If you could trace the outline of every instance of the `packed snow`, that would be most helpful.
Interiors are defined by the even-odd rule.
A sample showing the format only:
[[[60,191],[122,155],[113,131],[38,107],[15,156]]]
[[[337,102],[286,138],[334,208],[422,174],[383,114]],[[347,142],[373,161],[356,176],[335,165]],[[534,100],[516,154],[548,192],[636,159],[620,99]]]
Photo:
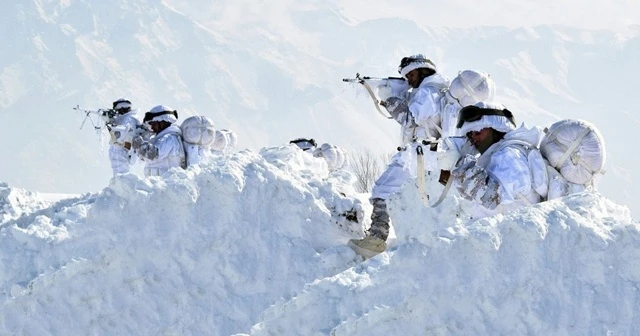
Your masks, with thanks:
[[[464,215],[465,201],[451,196],[435,209],[425,205],[415,185],[410,183],[389,204],[396,232],[389,251],[364,261],[345,245],[349,239],[363,236],[371,209],[366,195],[354,192],[355,177],[347,171],[330,172],[322,158],[315,158],[291,145],[220,155],[186,170],[176,169],[163,178],[142,178],[132,173],[112,179],[107,187],[97,193],[63,198],[49,206],[35,193],[12,208],[4,207],[0,238],[1,296],[0,334],[276,335],[409,335],[532,334],[629,335],[640,327],[640,316],[635,312],[640,304],[640,228],[627,207],[616,204],[594,191],[578,194],[502,215],[471,221]],[[17,191],[5,185],[2,200],[4,204]]]

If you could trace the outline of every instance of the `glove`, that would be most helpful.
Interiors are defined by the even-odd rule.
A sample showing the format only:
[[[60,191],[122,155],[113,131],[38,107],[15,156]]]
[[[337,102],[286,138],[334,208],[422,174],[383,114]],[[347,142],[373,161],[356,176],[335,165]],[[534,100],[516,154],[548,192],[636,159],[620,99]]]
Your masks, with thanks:
[[[383,86],[380,86],[377,90],[378,97],[381,101],[385,101],[389,98],[393,96],[392,88],[389,86],[385,86],[387,85]]]
[[[158,148],[155,146],[149,143],[143,143],[137,150],[138,155],[145,159],[152,160],[156,159],[158,156]]]
[[[406,118],[406,114],[409,113],[409,109],[407,103],[404,99],[396,97],[391,97],[385,100],[383,105],[396,121],[402,124],[404,123]]]
[[[138,135],[133,138],[131,142],[131,146],[134,150],[138,150],[142,145],[145,142],[142,136],[140,135]]]
[[[438,166],[441,170],[450,171],[453,169],[460,158],[461,155],[457,147],[450,142],[447,138],[444,138],[443,143],[442,141],[443,146],[442,151],[437,152],[437,160]]]

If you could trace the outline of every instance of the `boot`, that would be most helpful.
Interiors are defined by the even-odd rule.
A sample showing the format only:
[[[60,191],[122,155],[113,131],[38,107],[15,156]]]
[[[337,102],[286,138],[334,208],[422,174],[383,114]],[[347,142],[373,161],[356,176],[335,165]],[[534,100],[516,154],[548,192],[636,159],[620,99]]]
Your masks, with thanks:
[[[372,223],[368,233],[368,236],[362,239],[351,239],[348,245],[357,253],[366,258],[364,259],[370,258],[386,250],[386,241],[389,231],[389,227],[390,219],[388,214],[385,199],[376,198],[372,200],[373,208],[371,219],[372,219]]]
[[[362,256],[366,259],[370,258],[386,250],[387,245],[385,241],[377,237],[373,236],[368,236],[362,239],[351,239],[348,244],[356,253]]]

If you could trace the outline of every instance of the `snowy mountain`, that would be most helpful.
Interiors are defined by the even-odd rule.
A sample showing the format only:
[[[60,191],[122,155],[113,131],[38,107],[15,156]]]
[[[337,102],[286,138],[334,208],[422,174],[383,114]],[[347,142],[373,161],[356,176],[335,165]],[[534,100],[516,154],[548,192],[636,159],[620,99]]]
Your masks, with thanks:
[[[186,170],[176,170],[169,177],[142,179],[132,173],[113,180],[102,192],[63,199],[47,208],[33,210],[0,225],[0,334],[111,335],[407,335],[532,334],[629,335],[640,327],[640,319],[635,311],[640,303],[640,224],[631,219],[629,210],[596,193],[577,194],[504,215],[468,222],[463,211],[468,203],[452,197],[435,209],[425,207],[412,183],[389,204],[396,231],[390,251],[363,262],[345,245],[349,238],[363,236],[363,215],[371,211],[366,194],[355,194],[352,175],[346,172],[329,173],[325,162],[291,146],[263,148],[260,152],[244,150]],[[39,201],[34,197],[24,208]]]
[[[606,138],[608,154],[607,174],[601,179],[600,190],[609,198],[631,207],[634,214],[640,212],[639,173],[632,168],[640,164],[638,156],[631,153],[632,136],[640,123],[629,100],[633,97],[640,50],[640,25],[614,31],[542,25],[526,28],[509,28],[483,23],[459,2],[436,8],[442,15],[424,22],[406,9],[429,5],[407,1],[398,2],[395,17],[386,6],[367,8],[358,1],[342,2],[287,1],[246,5],[242,2],[166,1],[122,0],[102,3],[25,1],[2,5],[3,41],[8,48],[0,57],[0,113],[4,121],[0,126],[1,142],[13,144],[0,148],[0,154],[8,164],[0,165],[0,177],[12,186],[41,192],[78,194],[103,189],[111,175],[104,145],[88,123],[79,131],[83,117],[70,108],[79,105],[88,108],[109,107],[112,101],[123,96],[131,99],[142,112],[159,103],[177,108],[182,119],[195,113],[210,116],[219,128],[233,128],[239,136],[239,148],[258,148],[283,144],[296,137],[311,137],[356,151],[368,148],[387,153],[397,146],[399,126],[378,116],[363,90],[340,80],[359,73],[374,76],[395,75],[399,58],[420,51],[433,59],[444,74],[451,78],[459,71],[470,68],[488,71],[498,84],[498,97],[515,113],[518,120],[544,127],[563,118],[582,118],[594,122]],[[521,17],[520,22],[557,22],[555,16],[545,15],[552,21],[535,21],[533,15],[547,8],[541,3],[539,8],[513,14],[508,21]],[[582,15],[613,13],[625,18],[623,7],[591,6]],[[455,13],[468,22],[455,20]],[[604,17],[593,26],[607,22]],[[564,8],[558,2],[552,8]]]

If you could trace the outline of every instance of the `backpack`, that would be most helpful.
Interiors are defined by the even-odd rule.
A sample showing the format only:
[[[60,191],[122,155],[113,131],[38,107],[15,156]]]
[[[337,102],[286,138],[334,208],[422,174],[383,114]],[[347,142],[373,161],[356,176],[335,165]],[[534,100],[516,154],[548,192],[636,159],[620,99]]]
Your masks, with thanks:
[[[540,142],[539,151],[529,151],[527,157],[532,175],[532,185],[535,191],[545,200],[549,200],[565,196],[594,186],[594,179],[597,174],[603,174],[606,157],[606,152],[603,137],[597,128],[591,123],[581,120],[566,119],[557,122],[544,130],[545,134]]]
[[[235,132],[231,130],[227,129],[215,130],[215,136],[211,146],[213,150],[220,152],[225,152],[229,149],[233,149],[237,144],[237,136]]]
[[[200,162],[204,153],[201,153],[202,149],[209,147],[214,143],[216,130],[215,130],[213,121],[205,116],[191,116],[183,121],[180,127],[182,131],[183,144],[186,160],[186,167]]]
[[[485,72],[473,70],[465,70],[460,72],[451,82],[448,88],[440,100],[441,122],[442,129],[441,134],[443,137],[459,135],[456,126],[458,120],[458,113],[461,108],[467,106],[483,101],[491,101],[495,95],[495,84],[492,78]]]
[[[213,121],[205,116],[191,116],[183,121],[180,127],[183,133],[183,139],[185,142],[202,146],[209,146],[214,142],[215,136],[215,130]]]

